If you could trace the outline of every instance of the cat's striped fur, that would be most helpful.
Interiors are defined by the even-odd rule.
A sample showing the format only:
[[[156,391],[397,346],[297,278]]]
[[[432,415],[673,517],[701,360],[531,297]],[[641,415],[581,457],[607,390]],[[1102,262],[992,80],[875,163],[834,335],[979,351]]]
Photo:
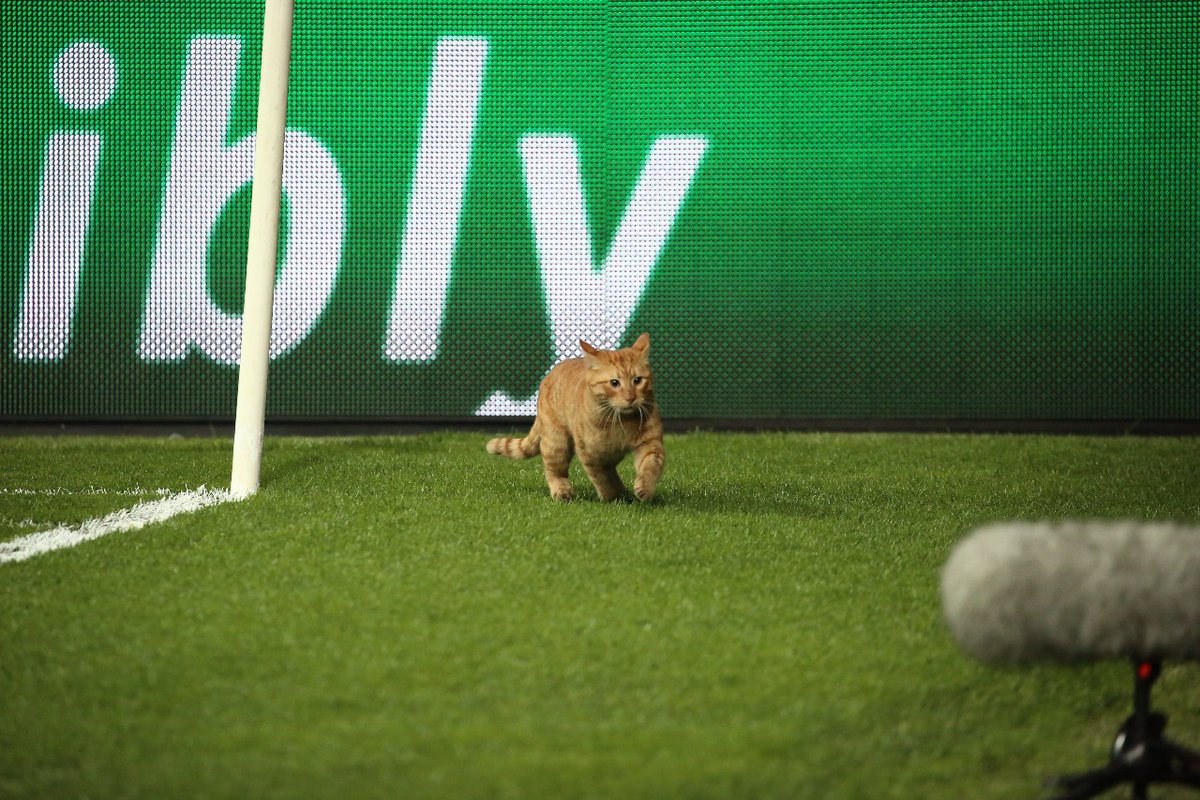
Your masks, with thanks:
[[[615,467],[630,451],[635,454],[634,496],[643,501],[654,496],[664,461],[662,424],[654,394],[653,377],[648,361],[649,335],[644,332],[631,347],[610,351],[600,350],[581,340],[584,356],[559,362],[543,380],[540,386],[535,420],[527,437],[495,437],[486,444],[488,452],[520,460],[541,454],[549,491],[556,500],[571,500],[574,494],[568,478],[568,466],[572,456],[577,456],[602,499],[608,501],[628,497],[628,492]]]

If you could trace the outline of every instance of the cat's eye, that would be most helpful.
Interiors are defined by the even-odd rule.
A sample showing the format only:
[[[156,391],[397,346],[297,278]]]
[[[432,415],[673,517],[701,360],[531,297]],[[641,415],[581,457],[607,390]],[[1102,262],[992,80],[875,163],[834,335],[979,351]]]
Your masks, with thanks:
[[[640,384],[642,382],[643,378],[642,376],[635,376],[633,379],[633,383],[636,385]]]
[[[620,380],[614,378],[609,381],[610,385],[616,387],[620,385]]]

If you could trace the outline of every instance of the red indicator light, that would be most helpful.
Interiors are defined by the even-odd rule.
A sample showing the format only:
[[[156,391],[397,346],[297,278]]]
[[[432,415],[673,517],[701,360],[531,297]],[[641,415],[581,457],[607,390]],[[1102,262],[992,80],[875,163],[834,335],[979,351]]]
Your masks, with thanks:
[[[1154,666],[1152,662],[1142,661],[1138,663],[1136,671],[1139,679],[1146,680],[1150,678],[1154,671]]]

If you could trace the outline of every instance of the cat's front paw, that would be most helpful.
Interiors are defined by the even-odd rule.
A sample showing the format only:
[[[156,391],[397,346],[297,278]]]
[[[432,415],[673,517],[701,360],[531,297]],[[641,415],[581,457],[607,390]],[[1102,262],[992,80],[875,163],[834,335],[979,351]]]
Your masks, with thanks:
[[[645,502],[651,500],[655,494],[655,486],[644,484],[641,481],[635,482],[634,494],[639,501]]]
[[[552,498],[559,501],[568,502],[572,500],[574,496],[573,492],[571,488],[567,488],[563,489],[555,489],[551,491]]]

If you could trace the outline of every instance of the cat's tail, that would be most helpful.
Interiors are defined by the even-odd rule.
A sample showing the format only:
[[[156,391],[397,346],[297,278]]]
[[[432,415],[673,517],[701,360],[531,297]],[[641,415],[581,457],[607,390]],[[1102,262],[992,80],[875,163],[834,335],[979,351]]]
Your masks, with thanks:
[[[540,454],[540,423],[536,419],[528,435],[522,438],[516,437],[497,437],[488,441],[486,447],[488,452],[497,455],[501,455],[514,459],[526,459]]]

